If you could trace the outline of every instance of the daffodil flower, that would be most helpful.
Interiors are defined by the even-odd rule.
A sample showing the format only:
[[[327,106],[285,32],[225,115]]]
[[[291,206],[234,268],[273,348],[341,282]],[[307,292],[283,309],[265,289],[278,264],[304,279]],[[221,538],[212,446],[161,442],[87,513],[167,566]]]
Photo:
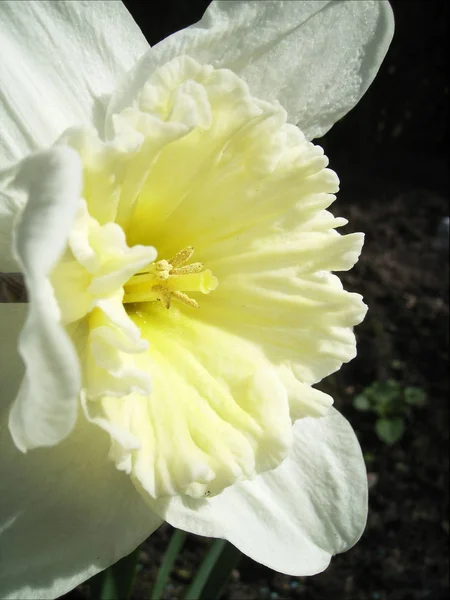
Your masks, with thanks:
[[[328,212],[339,183],[320,147],[311,143],[355,105],[375,76],[392,37],[393,21],[389,4],[375,1],[213,2],[199,23],[173,35],[151,49],[121,2],[0,2],[0,122],[0,271],[23,273],[30,303],[1,305],[0,584],[2,598],[55,598],[132,551],[163,522],[201,535],[226,538],[254,560],[291,575],[310,575],[325,569],[333,555],[351,547],[361,535],[366,520],[367,482],[360,448],[350,425],[331,407],[332,399],[312,386],[355,356],[354,326],[362,320],[366,309],[359,295],[345,292],[335,272],[352,268],[362,248],[362,234],[340,235],[335,230],[346,222]]]

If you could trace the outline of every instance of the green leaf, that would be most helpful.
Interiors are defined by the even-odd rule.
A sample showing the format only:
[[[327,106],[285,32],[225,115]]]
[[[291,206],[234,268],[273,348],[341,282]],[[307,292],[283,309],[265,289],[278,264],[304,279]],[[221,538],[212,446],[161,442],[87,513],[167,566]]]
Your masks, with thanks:
[[[374,407],[374,411],[382,418],[387,418],[399,412],[403,412],[402,407],[401,385],[394,380],[388,380],[375,382],[370,388],[370,395]]]
[[[132,592],[138,561],[140,550],[140,545],[134,551],[107,569],[90,579],[89,583],[91,600],[128,600]]]
[[[390,379],[385,381],[377,381],[371,386],[373,393],[377,395],[387,399],[391,399],[400,394],[401,385],[395,380]]]
[[[217,561],[212,570],[200,596],[200,600],[218,600],[222,595],[224,593],[231,574],[238,564],[243,554],[234,546],[227,541]]]
[[[376,433],[380,440],[389,445],[393,444],[396,442],[403,436],[405,427],[403,419],[399,418],[394,419],[378,419],[375,424],[375,429]]]
[[[189,587],[185,595],[185,600],[200,600],[204,588],[213,570],[213,569],[222,553],[227,542],[221,539],[215,539],[212,543],[210,548],[199,568],[192,583]]]
[[[414,387],[407,387],[404,391],[404,398],[406,403],[410,405],[419,406],[424,406],[426,403],[426,396],[424,390],[420,388]]]
[[[363,393],[356,396],[353,401],[353,405],[356,410],[363,411],[368,411],[372,408],[370,400],[364,393]]]
[[[175,530],[171,538],[158,573],[156,581],[151,594],[151,600],[159,600],[162,598],[165,587],[176,559],[180,552],[186,540],[187,532],[179,530]]]

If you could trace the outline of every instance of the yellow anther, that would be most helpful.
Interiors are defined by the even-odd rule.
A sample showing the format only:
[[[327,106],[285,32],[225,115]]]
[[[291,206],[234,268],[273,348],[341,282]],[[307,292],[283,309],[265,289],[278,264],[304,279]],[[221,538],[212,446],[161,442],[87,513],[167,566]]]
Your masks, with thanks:
[[[178,252],[169,262],[174,268],[181,266],[188,262],[194,253],[194,249],[191,245]]]
[[[164,280],[168,279],[170,275],[172,270],[172,266],[169,262],[165,260],[162,260],[155,263],[156,275],[158,279],[160,279]]]
[[[203,263],[197,262],[198,263],[193,263],[189,265],[187,265],[172,269],[171,274],[174,275],[179,275],[191,273],[196,273],[201,272],[204,268],[204,267]]]
[[[178,291],[172,292],[172,296],[183,303],[193,308],[199,308],[199,304],[198,303],[195,299],[191,298],[186,294],[182,292]]]

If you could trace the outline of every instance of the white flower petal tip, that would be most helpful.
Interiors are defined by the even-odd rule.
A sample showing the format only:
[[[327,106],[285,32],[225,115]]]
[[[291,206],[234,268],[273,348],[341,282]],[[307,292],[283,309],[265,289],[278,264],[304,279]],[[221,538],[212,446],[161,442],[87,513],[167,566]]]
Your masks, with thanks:
[[[1,0],[0,5],[0,42],[3,57],[9,57],[0,62],[0,110],[2,117],[2,135],[0,141],[0,162],[15,162],[30,152],[51,145],[67,127],[95,122],[99,128],[103,129],[104,101],[112,93],[118,82],[149,47],[142,33],[122,2],[98,0],[94,2],[73,2],[69,0],[47,1],[21,1],[19,10],[16,0]]]
[[[277,571],[298,576],[313,575],[322,571],[327,567],[332,556],[353,547],[363,533],[367,517],[367,476],[361,450],[355,435],[347,421],[333,409],[328,415],[319,419],[302,419],[294,425],[294,446],[287,459],[276,469],[258,476],[255,480],[235,484],[214,498],[199,500],[183,498],[161,499],[151,504],[160,516],[176,527],[201,535],[224,538],[228,540],[253,559]]]
[[[109,116],[121,111],[130,103],[155,69],[179,55],[188,55],[204,64],[230,69],[246,82],[254,96],[272,102],[278,101],[287,111],[289,122],[297,124],[309,140],[320,137],[337,121],[356,105],[373,80],[389,47],[394,31],[394,22],[392,10],[387,0],[303,1],[248,1],[216,0],[210,4],[200,22],[170,36],[148,51],[113,98],[108,110]],[[112,132],[109,124],[107,131]]]
[[[23,272],[30,300],[28,314],[19,342],[19,350],[26,367],[26,373],[10,412],[9,427],[17,447],[24,451],[35,447],[54,445],[70,433],[76,421],[80,376],[78,361],[72,342],[59,321],[59,309],[49,281],[50,272],[65,248],[69,232],[72,227],[81,192],[82,182],[81,164],[77,153],[70,148],[58,148],[30,156],[17,166],[11,186],[11,192],[21,196],[24,207],[17,222],[13,236],[13,245],[16,258]]]

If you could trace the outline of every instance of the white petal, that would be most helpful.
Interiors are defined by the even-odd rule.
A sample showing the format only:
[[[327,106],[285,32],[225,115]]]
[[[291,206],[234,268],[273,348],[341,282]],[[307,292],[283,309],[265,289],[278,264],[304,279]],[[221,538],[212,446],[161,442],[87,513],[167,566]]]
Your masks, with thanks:
[[[311,575],[326,569],[332,555],[345,551],[358,540],[365,526],[367,513],[367,478],[361,451],[355,435],[347,421],[332,408],[327,417],[300,419],[294,426],[294,449],[282,465],[273,471],[264,473],[252,481],[236,484],[210,500],[197,500],[177,497],[170,500],[155,502],[155,508],[163,518],[176,527],[201,535],[225,538],[253,559],[275,570],[293,575]]]
[[[94,122],[101,129],[103,125],[104,99],[111,94],[118,81],[150,46],[122,2],[110,1],[22,1],[0,1],[0,42],[2,50],[2,59],[0,63],[0,117],[2,124],[2,136],[0,142],[0,162],[11,162],[19,159],[29,152],[50,144],[69,126]]]
[[[41,600],[60,596],[129,553],[158,527],[162,521],[143,502],[127,476],[119,471],[107,459],[109,440],[98,428],[85,422],[67,439],[56,448],[35,450],[24,456],[15,447],[6,427],[0,428],[0,548],[0,597],[4,599],[20,599]],[[2,355],[0,378],[3,392],[3,374],[10,386],[10,372],[3,370],[4,364]],[[0,419],[4,422],[7,417],[7,399],[2,396],[3,405],[0,409]],[[18,355],[11,352],[10,367],[19,360]]]
[[[19,351],[26,366],[26,374],[11,410],[9,425],[16,444],[23,451],[34,447],[53,445],[65,437],[75,426],[80,379],[78,360],[71,341],[59,322],[59,311],[48,277],[55,263],[63,252],[77,210],[82,184],[81,166],[77,153],[71,149],[62,147],[46,152],[38,153],[27,158],[18,165],[14,184],[18,194],[22,193],[26,204],[13,236],[16,257],[23,272],[30,300],[28,316],[19,341]]]
[[[227,0],[213,1],[200,22],[165,39],[150,50],[141,60],[127,82],[114,97],[108,112],[112,114],[124,108],[133,98],[155,68],[178,55],[187,54],[202,63],[211,64],[217,68],[229,68],[245,80],[254,96],[271,101],[278,100],[288,112],[290,122],[297,124],[309,139],[321,136],[356,104],[374,79],[391,41],[394,27],[392,11],[388,2],[369,0],[330,2],[313,0],[303,2],[291,1],[238,2]]]

